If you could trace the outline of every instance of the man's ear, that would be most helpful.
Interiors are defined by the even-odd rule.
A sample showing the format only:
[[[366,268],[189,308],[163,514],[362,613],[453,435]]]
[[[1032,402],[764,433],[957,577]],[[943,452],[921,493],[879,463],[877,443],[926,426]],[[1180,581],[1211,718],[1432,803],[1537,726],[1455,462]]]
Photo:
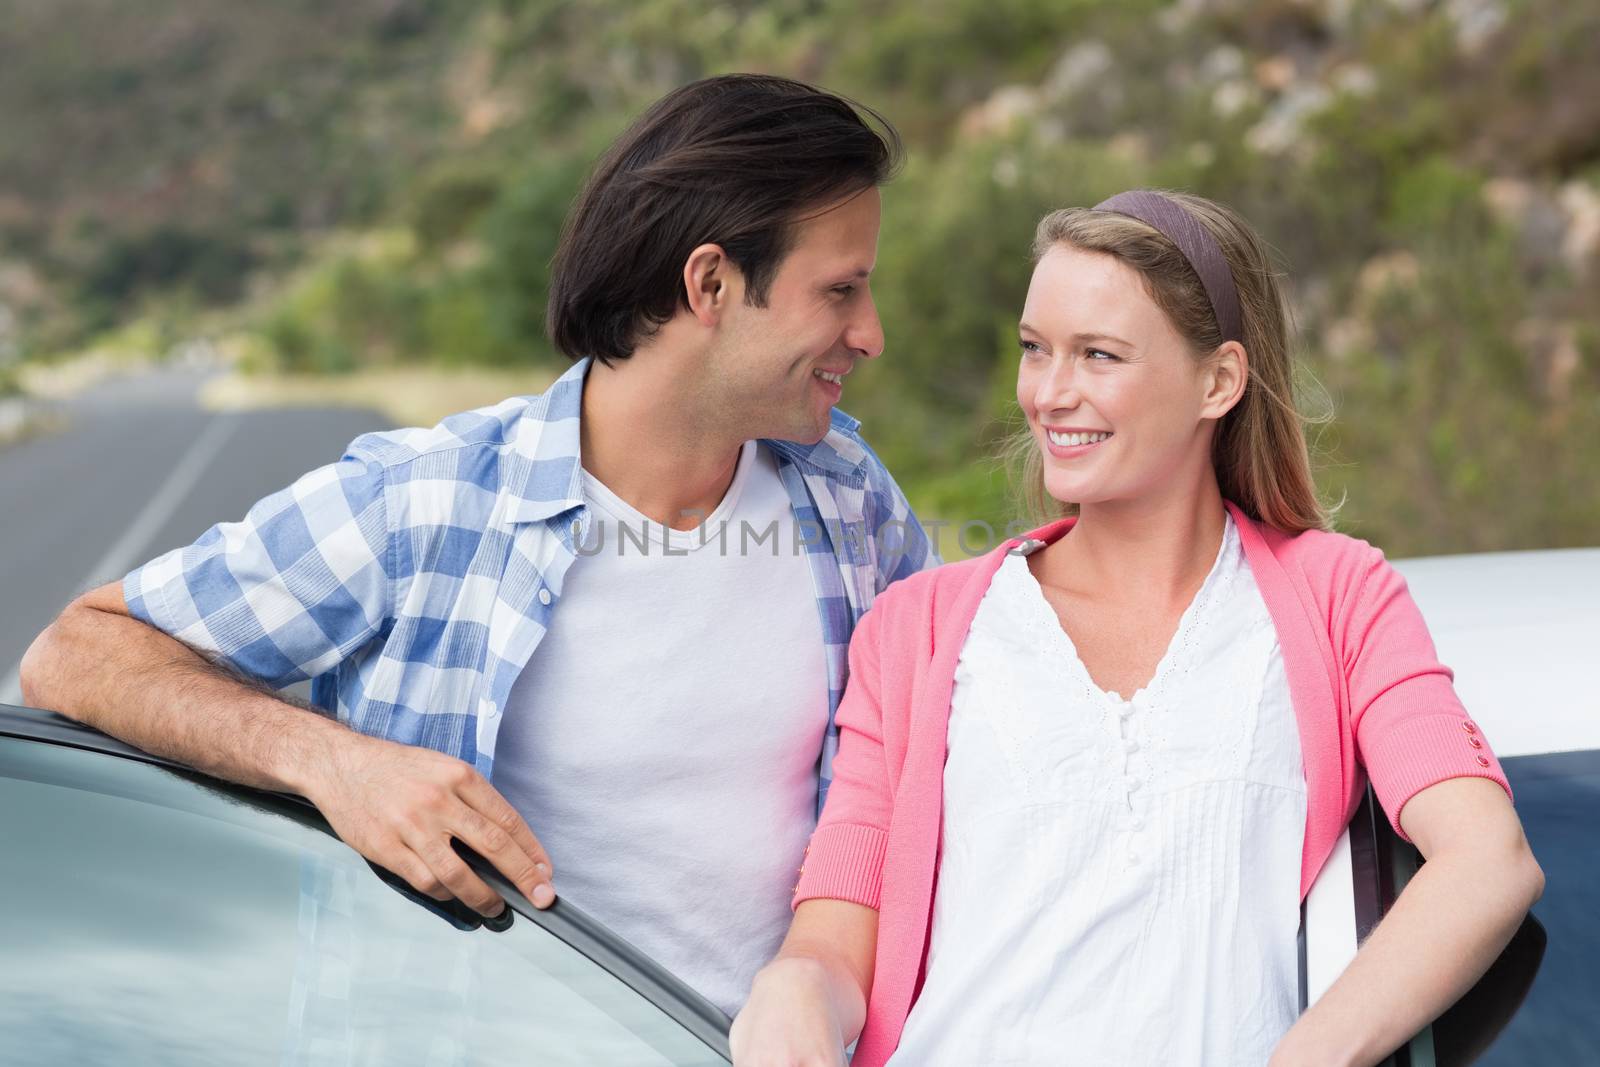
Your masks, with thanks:
[[[1208,360],[1204,371],[1206,390],[1203,400],[1202,417],[1219,419],[1237,405],[1244,394],[1248,379],[1248,356],[1242,345],[1235,341],[1228,341],[1219,347]]]
[[[742,276],[721,246],[714,244],[703,244],[692,250],[685,263],[683,274],[683,282],[690,313],[703,325],[709,327],[717,325],[724,311],[734,300],[742,298]]]

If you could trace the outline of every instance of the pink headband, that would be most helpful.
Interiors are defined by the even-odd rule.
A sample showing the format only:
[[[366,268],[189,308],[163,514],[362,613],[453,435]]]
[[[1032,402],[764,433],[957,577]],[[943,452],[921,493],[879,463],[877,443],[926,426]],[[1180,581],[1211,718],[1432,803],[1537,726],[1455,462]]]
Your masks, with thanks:
[[[1225,257],[1211,232],[1181,204],[1159,193],[1148,190],[1133,190],[1120,193],[1096,205],[1094,209],[1123,214],[1144,222],[1171,240],[1202,282],[1224,341],[1242,341],[1241,313],[1235,284]]]

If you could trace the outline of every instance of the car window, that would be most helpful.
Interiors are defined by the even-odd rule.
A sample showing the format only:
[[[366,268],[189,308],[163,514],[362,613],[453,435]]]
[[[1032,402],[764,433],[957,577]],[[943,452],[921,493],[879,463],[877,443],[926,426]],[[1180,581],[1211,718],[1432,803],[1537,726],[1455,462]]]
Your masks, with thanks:
[[[0,1063],[427,1064],[709,1065],[727,1062],[641,994],[524,916],[502,932],[460,929],[389,888],[358,855],[282,801],[283,810],[204,785],[204,780],[112,756],[0,737],[0,831],[6,865],[0,891]]]
[[[1528,996],[1499,1037],[1476,1062],[1487,1067],[1517,1067],[1532,1063],[1600,1063],[1600,959],[1600,818],[1600,750],[1511,757],[1501,761],[1514,792],[1516,806],[1532,848],[1546,875],[1545,892],[1532,911],[1547,931],[1548,942]],[[1437,1040],[1443,1045],[1449,1036],[1439,1033]]]

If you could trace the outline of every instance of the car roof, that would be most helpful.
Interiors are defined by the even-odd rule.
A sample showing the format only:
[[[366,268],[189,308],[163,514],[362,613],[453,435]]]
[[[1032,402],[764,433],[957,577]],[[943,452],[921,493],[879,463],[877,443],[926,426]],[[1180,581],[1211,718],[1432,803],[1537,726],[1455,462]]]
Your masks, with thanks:
[[[1600,547],[1442,556],[1393,561],[1404,576],[1432,634],[1441,660],[1455,672],[1455,686],[1461,699],[1500,757],[1600,748],[1600,685],[1596,684],[1593,665],[1600,656]]]

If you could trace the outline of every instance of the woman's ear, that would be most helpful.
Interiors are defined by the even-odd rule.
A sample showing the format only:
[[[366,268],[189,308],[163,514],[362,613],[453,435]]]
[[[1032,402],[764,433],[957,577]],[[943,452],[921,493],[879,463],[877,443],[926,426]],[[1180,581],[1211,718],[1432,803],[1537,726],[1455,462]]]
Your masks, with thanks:
[[[1219,347],[1208,360],[1204,372],[1206,391],[1203,398],[1202,417],[1219,419],[1234,407],[1243,396],[1248,379],[1248,356],[1242,345],[1235,341],[1228,341]]]
[[[720,245],[704,244],[695,248],[686,260],[683,273],[683,283],[690,313],[703,325],[709,327],[717,325],[723,312],[740,294],[736,292],[742,284],[742,277]]]

